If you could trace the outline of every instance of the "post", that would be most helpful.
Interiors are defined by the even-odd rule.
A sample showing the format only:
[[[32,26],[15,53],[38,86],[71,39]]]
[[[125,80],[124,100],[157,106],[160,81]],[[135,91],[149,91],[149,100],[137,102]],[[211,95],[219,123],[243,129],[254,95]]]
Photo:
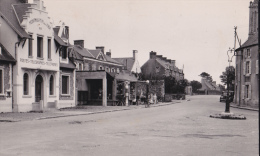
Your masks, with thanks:
[[[103,79],[103,85],[102,90],[103,88],[102,95],[103,93],[102,100],[102,104],[103,106],[107,106],[107,81],[106,77],[104,78]]]
[[[227,92],[226,105],[225,112],[228,113],[230,112],[230,110],[229,107],[230,109],[229,103],[230,105],[229,96],[229,75],[230,71],[229,73],[230,67],[230,65],[229,65],[227,73]]]

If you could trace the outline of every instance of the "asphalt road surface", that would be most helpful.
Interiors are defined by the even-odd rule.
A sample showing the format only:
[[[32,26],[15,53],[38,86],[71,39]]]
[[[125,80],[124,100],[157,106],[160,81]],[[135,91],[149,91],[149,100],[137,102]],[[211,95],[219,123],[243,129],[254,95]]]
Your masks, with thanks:
[[[259,136],[258,125],[258,112],[231,108],[233,113],[246,115],[247,120],[230,120],[210,118],[209,115],[223,112],[225,108],[225,103],[219,103],[219,96],[192,96],[190,101],[183,101],[183,102],[165,106],[114,112],[99,114],[60,118],[9,123],[0,123],[0,156],[8,155],[43,156],[75,156],[79,155],[94,156],[214,156],[254,156],[259,155],[258,150],[259,146],[258,141]]]

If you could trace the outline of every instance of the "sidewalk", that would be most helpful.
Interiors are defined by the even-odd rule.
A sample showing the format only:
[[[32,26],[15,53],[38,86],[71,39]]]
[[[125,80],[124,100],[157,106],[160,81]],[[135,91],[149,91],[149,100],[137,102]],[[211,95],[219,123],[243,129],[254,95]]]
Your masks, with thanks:
[[[259,111],[259,108],[255,107],[257,108],[252,107],[248,107],[236,105],[235,103],[230,103],[230,107],[235,108],[247,110],[255,111]]]
[[[42,120],[46,119],[57,118],[73,116],[87,115],[103,113],[110,112],[120,111],[136,109],[141,109],[146,107],[143,105],[137,105],[139,106],[133,105],[129,105],[131,106],[105,106],[107,107],[101,106],[80,106],[69,108],[64,108],[59,110],[43,112],[43,113],[32,112],[22,113],[0,113],[0,123],[3,122],[16,122],[34,120]],[[167,103],[163,103],[153,104],[149,106],[151,107],[157,107],[169,105],[177,103],[179,103],[183,100],[178,100],[171,102]]]

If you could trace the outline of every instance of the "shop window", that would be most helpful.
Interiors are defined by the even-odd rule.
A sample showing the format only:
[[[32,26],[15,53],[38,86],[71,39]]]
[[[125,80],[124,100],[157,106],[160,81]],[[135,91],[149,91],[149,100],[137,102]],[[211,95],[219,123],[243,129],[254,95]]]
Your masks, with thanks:
[[[32,35],[30,35],[30,38],[28,40],[28,56],[31,57],[32,57],[32,53],[33,43]]]
[[[23,77],[23,94],[25,95],[29,95],[29,77],[27,73],[25,73]]]
[[[51,75],[49,83],[49,93],[50,95],[54,95],[54,80],[53,75]]]
[[[48,48],[47,46],[48,50],[48,59],[51,59],[51,39],[48,39],[47,43],[48,42],[47,44]]]
[[[3,78],[4,74],[3,73],[3,69],[0,69],[0,94],[4,94],[4,81],[3,83],[4,80],[4,76]]]
[[[69,94],[69,77],[70,76],[62,75],[62,94]]]
[[[38,36],[37,39],[37,57],[39,58],[43,58],[43,37]]]

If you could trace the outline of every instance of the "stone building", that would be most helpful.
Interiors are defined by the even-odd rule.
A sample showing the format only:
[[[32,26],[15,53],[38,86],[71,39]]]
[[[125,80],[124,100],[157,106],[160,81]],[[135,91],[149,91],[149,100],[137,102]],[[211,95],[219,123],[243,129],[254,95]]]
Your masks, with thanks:
[[[259,50],[258,43],[258,5],[259,1],[257,0],[252,1],[254,2],[250,2],[249,9],[249,31],[248,38],[246,42],[242,44],[242,46],[237,49],[236,50],[236,62],[235,83],[235,95],[234,102],[239,105],[242,106],[249,106],[258,107],[259,105],[259,62],[258,57],[259,59],[258,48]]]
[[[141,70],[143,74],[145,79],[151,80],[155,79],[160,80],[164,79],[164,77],[171,76],[178,80],[184,79],[184,75],[183,70],[178,68],[175,64],[176,64],[176,62],[175,60],[167,59],[168,58],[161,56],[163,55],[157,55],[157,53],[152,51],[150,53],[150,57],[148,61],[144,63],[144,64],[141,68]]]
[[[54,33],[53,26],[42,0],[34,0],[33,3],[28,3],[27,0],[7,0],[5,1],[0,1],[0,21],[1,25],[0,30],[1,35],[0,42],[16,61],[12,68],[13,77],[12,78],[10,93],[13,99],[12,104],[12,111],[24,112],[31,111],[43,110],[51,108],[57,108],[71,106],[75,105],[74,87],[75,83],[75,72],[65,74],[59,71],[62,67],[64,71],[67,71],[67,67],[70,63],[68,59],[62,61],[60,54],[62,51],[67,52],[68,43],[65,43],[59,36]],[[60,99],[60,93],[65,97]],[[61,90],[66,90],[68,92],[59,92]],[[63,89],[59,89],[61,85]],[[66,98],[70,96],[69,100]]]

